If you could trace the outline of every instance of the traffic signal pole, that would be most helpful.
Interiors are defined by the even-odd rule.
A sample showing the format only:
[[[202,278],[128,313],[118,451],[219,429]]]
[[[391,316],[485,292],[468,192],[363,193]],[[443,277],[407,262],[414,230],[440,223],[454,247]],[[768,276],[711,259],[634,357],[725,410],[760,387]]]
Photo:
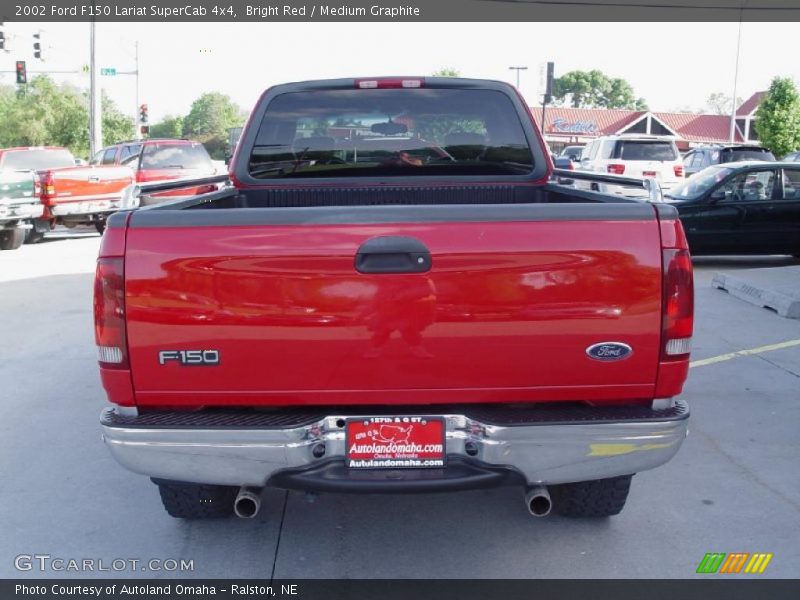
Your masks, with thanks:
[[[95,45],[96,47],[96,42],[95,19],[93,18],[90,24],[90,158],[103,147],[102,124],[101,92],[98,86]]]
[[[139,103],[139,43],[136,39],[135,46],[135,105],[138,111]],[[135,139],[141,139],[142,135],[141,132],[141,128],[135,120],[134,124],[135,132]]]

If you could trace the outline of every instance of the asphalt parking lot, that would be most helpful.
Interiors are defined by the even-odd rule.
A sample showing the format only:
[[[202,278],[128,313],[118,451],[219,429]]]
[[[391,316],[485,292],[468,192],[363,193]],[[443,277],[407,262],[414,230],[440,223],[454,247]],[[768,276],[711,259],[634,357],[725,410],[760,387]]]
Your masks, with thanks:
[[[550,578],[692,578],[706,552],[770,552],[775,555],[762,577],[798,577],[800,566],[800,344],[693,367],[684,396],[692,408],[691,434],[675,459],[662,468],[635,476],[627,507],[620,516],[604,520],[534,519],[524,509],[521,490],[513,488],[439,495],[383,496],[321,495],[312,500],[301,494],[268,489],[260,515],[254,520],[183,522],[170,518],[161,507],[156,487],[144,477],[125,471],[114,462],[100,440],[98,417],[105,400],[96,369],[91,310],[92,276],[99,237],[86,231],[52,235],[43,243],[0,254],[0,411],[0,472],[0,577],[112,576],[262,578]],[[785,256],[754,258],[705,258],[695,260],[697,313],[693,359],[699,360],[800,338],[800,320],[785,319],[711,288],[714,271],[799,264]],[[17,571],[14,558],[21,554],[43,554],[66,559],[193,559],[193,572],[134,571],[94,573]]]

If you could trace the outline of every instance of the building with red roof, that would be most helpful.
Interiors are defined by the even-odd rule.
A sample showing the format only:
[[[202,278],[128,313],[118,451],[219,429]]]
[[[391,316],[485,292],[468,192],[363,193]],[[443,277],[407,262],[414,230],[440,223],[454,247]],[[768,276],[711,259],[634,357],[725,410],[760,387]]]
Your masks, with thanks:
[[[545,111],[544,135],[553,150],[557,151],[565,145],[584,144],[597,137],[605,135],[636,134],[664,135],[674,137],[679,148],[685,150],[698,145],[730,142],[730,115],[724,115],[602,109],[591,109],[548,106]],[[734,143],[756,142],[758,138],[753,125],[757,108],[765,93],[759,92],[754,94],[737,109],[734,130]],[[532,111],[539,127],[541,127],[541,107],[531,107]]]

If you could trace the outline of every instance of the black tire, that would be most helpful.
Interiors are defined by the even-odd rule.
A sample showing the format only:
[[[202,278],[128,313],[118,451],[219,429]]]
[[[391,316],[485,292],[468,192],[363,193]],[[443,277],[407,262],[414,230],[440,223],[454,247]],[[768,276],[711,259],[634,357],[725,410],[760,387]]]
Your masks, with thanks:
[[[96,220],[94,221],[94,225],[97,231],[102,236],[106,227],[106,223],[105,219],[101,220]]]
[[[44,239],[44,232],[38,232],[33,229],[29,229],[31,230],[27,230],[24,241],[25,244],[36,244],[40,242]]]
[[[625,505],[631,483],[632,475],[611,478],[551,486],[549,490],[553,503],[553,509],[560,515],[570,517],[586,517],[595,518],[612,516],[620,513]]]
[[[26,230],[18,228],[13,229],[8,229],[0,231],[0,250],[14,250],[19,248],[24,242]]]
[[[158,485],[161,499],[165,509],[172,517],[186,519],[205,519],[230,517],[233,513],[233,505],[238,492],[238,487],[172,482],[168,482],[156,479],[152,481]]]

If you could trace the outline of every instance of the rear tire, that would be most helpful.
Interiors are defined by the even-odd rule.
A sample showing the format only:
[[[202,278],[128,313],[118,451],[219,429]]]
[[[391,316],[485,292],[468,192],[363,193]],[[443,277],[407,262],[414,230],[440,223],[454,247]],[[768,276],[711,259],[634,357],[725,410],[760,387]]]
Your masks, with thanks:
[[[13,229],[8,229],[0,231],[0,250],[14,250],[19,248],[24,242],[26,230],[18,228]]]
[[[106,227],[106,222],[103,218],[103,220],[96,220],[94,221],[94,225],[98,233],[102,236]]]
[[[632,475],[605,479],[549,486],[549,490],[553,503],[553,509],[560,515],[569,517],[594,518],[606,517],[619,514],[625,505],[631,483]]]
[[[25,236],[24,243],[27,244],[36,244],[40,242],[44,239],[44,233],[35,231],[35,229],[30,229]]]
[[[158,485],[160,495],[164,508],[172,517],[186,519],[202,519],[230,517],[233,513],[233,505],[238,492],[238,487],[174,482],[152,479]]]

